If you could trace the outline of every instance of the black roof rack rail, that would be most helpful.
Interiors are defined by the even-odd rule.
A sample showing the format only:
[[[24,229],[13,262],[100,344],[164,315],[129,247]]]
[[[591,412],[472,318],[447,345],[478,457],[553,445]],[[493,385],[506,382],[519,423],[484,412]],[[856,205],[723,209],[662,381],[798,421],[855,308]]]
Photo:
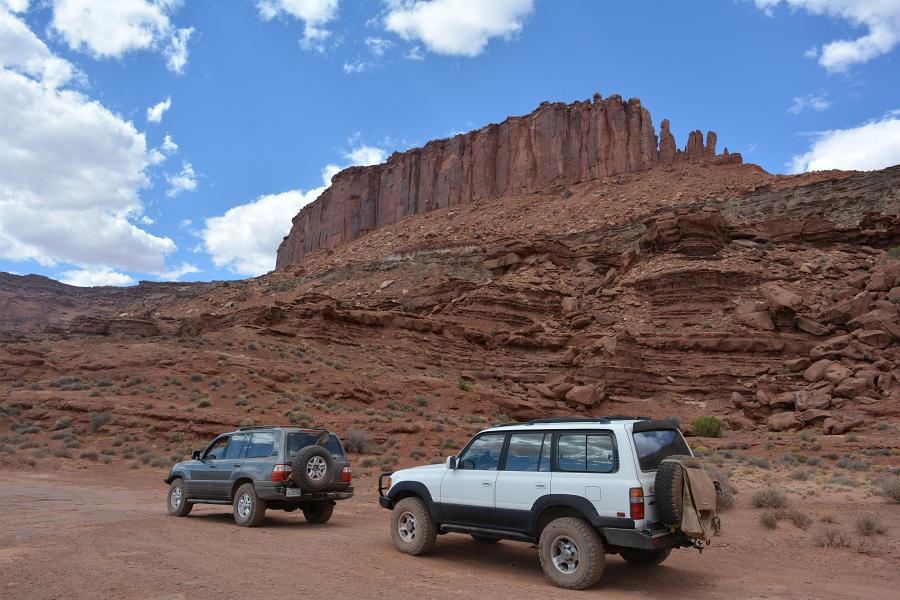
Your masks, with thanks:
[[[284,426],[278,425],[257,425],[255,426],[244,426],[237,429],[238,431],[242,431],[262,429],[267,429],[280,428]]]
[[[528,421],[499,423],[491,426],[494,427],[527,426],[541,424],[568,423],[600,423],[607,424],[613,421],[627,420],[644,421],[651,421],[651,417],[641,416],[634,416],[612,415],[613,416],[583,417],[562,417],[535,419]]]

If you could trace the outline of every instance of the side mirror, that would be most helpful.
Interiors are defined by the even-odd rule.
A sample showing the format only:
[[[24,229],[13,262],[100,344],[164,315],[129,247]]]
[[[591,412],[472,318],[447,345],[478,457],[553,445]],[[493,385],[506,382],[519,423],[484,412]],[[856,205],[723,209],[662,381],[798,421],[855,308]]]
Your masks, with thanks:
[[[199,460],[201,457],[202,452],[198,450],[194,450],[193,452],[192,450],[192,459],[195,460]]]
[[[457,457],[455,456],[449,456],[446,460],[446,465],[448,469],[452,469],[453,470],[457,469]]]

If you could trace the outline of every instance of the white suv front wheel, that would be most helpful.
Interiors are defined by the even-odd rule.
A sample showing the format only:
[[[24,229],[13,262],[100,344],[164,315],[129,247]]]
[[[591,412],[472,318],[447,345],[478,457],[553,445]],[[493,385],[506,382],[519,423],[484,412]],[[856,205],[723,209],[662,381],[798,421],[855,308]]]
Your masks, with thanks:
[[[541,565],[544,572],[554,585],[568,589],[584,589],[594,586],[601,578],[605,565],[605,550],[599,534],[591,524],[581,518],[566,517],[553,520],[542,531],[539,542],[539,553]]]
[[[399,551],[412,555],[419,555],[428,552],[434,545],[437,534],[437,525],[432,518],[424,501],[417,497],[408,497],[400,501],[394,506],[391,517],[391,535],[393,543]]]

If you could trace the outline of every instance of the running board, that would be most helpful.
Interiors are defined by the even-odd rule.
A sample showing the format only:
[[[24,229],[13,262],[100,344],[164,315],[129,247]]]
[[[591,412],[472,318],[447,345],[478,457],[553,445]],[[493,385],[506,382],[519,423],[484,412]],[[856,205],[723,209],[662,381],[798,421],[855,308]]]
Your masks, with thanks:
[[[189,498],[185,501],[192,504],[206,504],[225,505],[229,505],[233,504],[233,501],[229,500],[199,499]]]
[[[461,533],[473,535],[477,535],[528,542],[534,543],[534,538],[525,534],[503,530],[491,529],[471,526],[448,524],[440,525],[440,533]]]

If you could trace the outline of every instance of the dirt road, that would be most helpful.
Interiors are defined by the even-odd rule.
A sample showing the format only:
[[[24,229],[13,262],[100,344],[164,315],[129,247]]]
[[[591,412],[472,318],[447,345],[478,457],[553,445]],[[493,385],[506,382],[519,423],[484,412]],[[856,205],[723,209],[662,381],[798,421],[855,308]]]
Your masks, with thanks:
[[[308,526],[300,513],[269,512],[264,528],[245,529],[234,526],[228,506],[199,507],[186,519],[171,518],[165,513],[163,473],[153,470],[120,471],[108,468],[50,473],[0,472],[0,598],[277,598],[281,597],[390,599],[459,598],[523,599],[555,597],[660,598],[894,598],[900,581],[900,556],[896,550],[900,521],[897,507],[873,502],[869,509],[880,508],[891,529],[880,541],[884,549],[873,557],[848,549],[819,549],[809,543],[811,533],[783,524],[774,532],[762,531],[755,510],[742,506],[726,514],[727,532],[701,556],[692,550],[677,551],[663,566],[653,570],[639,570],[610,555],[601,585],[589,592],[566,592],[550,587],[541,574],[535,549],[525,544],[509,542],[484,547],[460,535],[442,536],[431,556],[415,558],[394,552],[387,530],[388,513],[377,506],[371,479],[357,480],[358,496],[338,507],[331,523]],[[841,505],[831,503],[827,512],[840,515]]]

